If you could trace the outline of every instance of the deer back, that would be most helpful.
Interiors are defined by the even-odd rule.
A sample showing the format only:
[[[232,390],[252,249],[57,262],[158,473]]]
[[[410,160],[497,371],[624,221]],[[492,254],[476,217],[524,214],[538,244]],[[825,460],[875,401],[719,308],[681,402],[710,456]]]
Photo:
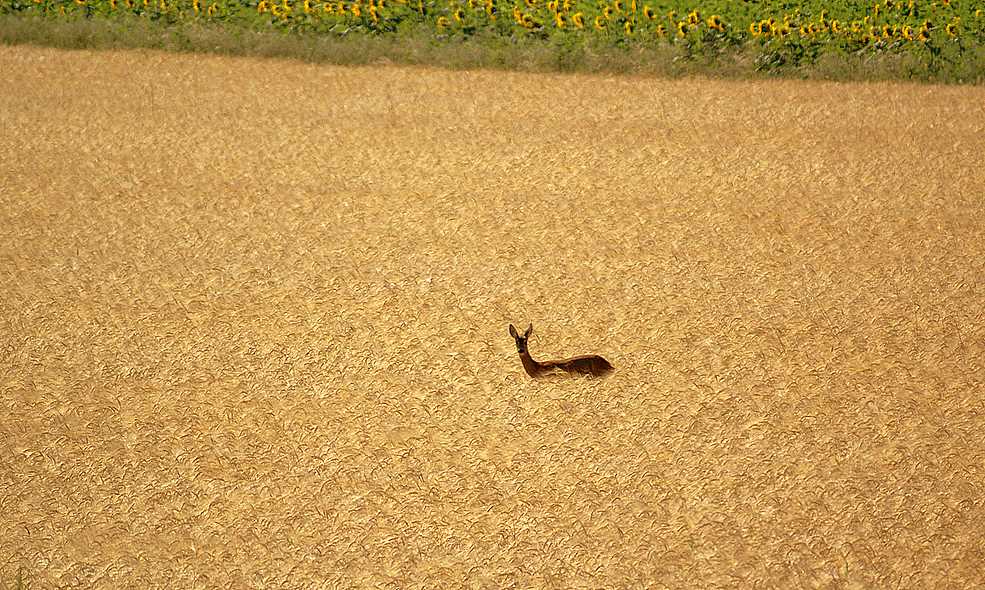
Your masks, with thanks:
[[[588,374],[599,376],[607,373],[613,370],[613,366],[608,361],[602,357],[597,355],[584,355],[558,361],[552,361],[548,363],[544,363],[563,370],[569,372]]]

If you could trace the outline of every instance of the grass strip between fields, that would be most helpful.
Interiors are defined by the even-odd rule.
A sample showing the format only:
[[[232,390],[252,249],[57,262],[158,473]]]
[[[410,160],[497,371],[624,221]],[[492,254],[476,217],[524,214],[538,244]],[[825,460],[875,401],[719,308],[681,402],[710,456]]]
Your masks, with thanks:
[[[389,63],[457,69],[495,69],[520,71],[630,74],[672,77],[699,75],[720,78],[755,78],[776,77],[855,81],[907,80],[939,83],[980,84],[985,80],[985,47],[966,50],[961,61],[928,64],[908,54],[859,55],[825,54],[811,64],[763,69],[757,63],[757,47],[737,47],[712,58],[690,55],[671,45],[643,46],[619,46],[589,42],[574,44],[534,38],[505,38],[492,34],[479,34],[466,38],[441,39],[423,25],[390,36],[365,34],[333,35],[250,29],[233,24],[194,22],[165,23],[136,17],[50,19],[20,14],[0,14],[0,44],[27,44],[68,49],[144,49],[242,56],[295,59],[307,62],[357,66]]]

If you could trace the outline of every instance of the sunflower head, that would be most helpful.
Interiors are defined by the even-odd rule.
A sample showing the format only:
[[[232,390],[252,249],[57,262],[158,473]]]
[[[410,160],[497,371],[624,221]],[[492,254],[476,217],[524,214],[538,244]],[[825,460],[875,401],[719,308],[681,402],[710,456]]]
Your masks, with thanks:
[[[571,16],[571,19],[576,28],[580,29],[584,29],[584,16],[582,12],[578,12]]]

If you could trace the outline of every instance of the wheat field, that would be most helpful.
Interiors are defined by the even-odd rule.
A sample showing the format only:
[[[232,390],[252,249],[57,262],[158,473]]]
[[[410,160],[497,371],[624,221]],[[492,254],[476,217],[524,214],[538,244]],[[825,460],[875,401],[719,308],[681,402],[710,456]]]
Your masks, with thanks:
[[[74,52],[6,46],[0,57],[0,586],[236,588],[974,588],[985,584],[985,166],[985,87],[570,76],[394,67],[341,68],[280,61],[140,52]],[[532,380],[522,371],[508,327],[534,325],[530,352],[539,359],[601,353],[617,368],[610,377]]]

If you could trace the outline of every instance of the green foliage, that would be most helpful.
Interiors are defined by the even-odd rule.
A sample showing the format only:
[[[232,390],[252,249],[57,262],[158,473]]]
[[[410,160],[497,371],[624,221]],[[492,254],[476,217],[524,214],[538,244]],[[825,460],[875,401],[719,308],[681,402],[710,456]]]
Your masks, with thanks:
[[[967,60],[980,65],[985,38],[985,12],[969,0],[938,0],[931,2],[911,0],[760,1],[702,0],[698,2],[625,0],[0,0],[0,13],[29,14],[51,19],[138,17],[170,24],[193,22],[216,23],[241,29],[347,37],[357,35],[401,37],[424,28],[436,43],[451,43],[474,39],[541,44],[552,52],[557,70],[575,69],[591,48],[674,48],[675,59],[709,64],[741,54],[752,54],[756,70],[769,72],[805,68],[834,56],[849,61],[898,56],[908,64],[907,71],[917,76],[961,69],[980,81],[982,73],[961,66]]]

